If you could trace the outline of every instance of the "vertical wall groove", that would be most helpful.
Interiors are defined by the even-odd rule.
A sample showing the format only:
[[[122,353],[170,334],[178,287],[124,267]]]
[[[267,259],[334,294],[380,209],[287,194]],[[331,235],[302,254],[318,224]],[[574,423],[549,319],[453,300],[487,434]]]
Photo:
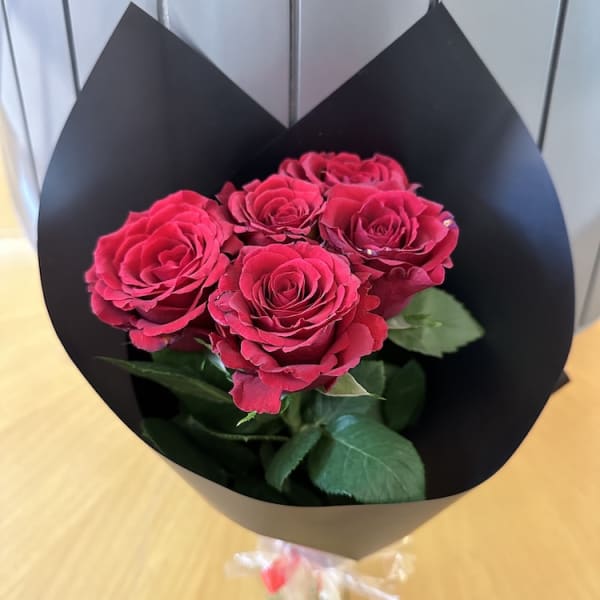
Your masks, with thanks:
[[[81,89],[75,47],[70,9],[69,4],[69,0],[62,0],[63,9],[67,40],[73,80],[76,98],[78,97]]]
[[[543,150],[545,139],[552,99],[556,78],[564,29],[568,7],[568,0],[560,0],[559,9],[555,32],[545,93],[538,137],[538,147]]]
[[[166,27],[170,28],[169,2],[170,0],[157,0],[156,12],[159,22]]]
[[[35,178],[36,170],[32,141],[25,109],[25,105],[15,55],[8,17],[8,13],[6,5],[6,0],[2,0],[1,7],[2,9],[11,63],[16,84],[19,106],[25,133],[27,150],[34,180],[35,189],[40,193],[40,186],[36,177]]]
[[[300,27],[300,4],[301,0],[289,0],[290,26],[289,39],[290,37],[289,60],[289,114],[288,121],[290,126],[298,121],[299,92],[300,80],[299,82],[300,70],[300,38],[301,34]]]

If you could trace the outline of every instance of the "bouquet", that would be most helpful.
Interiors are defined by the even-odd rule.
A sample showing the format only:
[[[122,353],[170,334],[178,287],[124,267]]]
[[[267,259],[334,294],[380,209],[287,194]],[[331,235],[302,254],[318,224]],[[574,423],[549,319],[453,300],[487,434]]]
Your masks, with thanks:
[[[127,331],[132,345],[151,354],[151,361],[107,359],[132,374],[159,383],[173,393],[163,397],[174,417],[144,419],[143,436],[159,451],[201,475],[261,499],[283,503],[319,505],[349,500],[374,503],[424,500],[426,475],[417,451],[402,432],[417,422],[425,396],[425,373],[411,355],[395,351],[394,345],[410,352],[439,357],[481,337],[482,330],[460,303],[439,288],[458,240],[458,228],[452,215],[442,206],[419,195],[398,161],[378,153],[366,160],[353,153],[307,152],[297,159],[284,159],[277,173],[238,188],[227,182],[215,200],[189,190],[173,193],[142,212],[131,212],[121,228],[99,239],[86,277],[92,310],[102,322]]]
[[[70,357],[118,418],[151,446],[212,505],[236,522],[266,536],[358,559],[400,538],[499,470],[528,433],[561,374],[573,331],[573,277],[568,241],[558,200],[540,153],[516,112],[441,4],[295,125],[285,129],[207,60],[134,6],[128,9],[78,98],[53,155],[41,194],[38,247],[43,292],[52,322]]]

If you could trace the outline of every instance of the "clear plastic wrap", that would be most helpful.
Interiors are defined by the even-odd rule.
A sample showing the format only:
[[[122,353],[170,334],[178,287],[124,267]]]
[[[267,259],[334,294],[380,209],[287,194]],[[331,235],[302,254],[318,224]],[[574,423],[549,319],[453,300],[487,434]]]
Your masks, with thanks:
[[[349,594],[371,600],[400,600],[397,590],[398,583],[405,581],[414,570],[415,557],[409,552],[410,537],[405,538],[396,545],[373,556],[369,561],[377,576],[369,575],[359,572],[359,563],[353,560],[275,539],[260,536],[256,551],[237,553],[226,566],[226,575],[230,577],[240,577],[259,573],[269,598],[280,600],[341,600]]]

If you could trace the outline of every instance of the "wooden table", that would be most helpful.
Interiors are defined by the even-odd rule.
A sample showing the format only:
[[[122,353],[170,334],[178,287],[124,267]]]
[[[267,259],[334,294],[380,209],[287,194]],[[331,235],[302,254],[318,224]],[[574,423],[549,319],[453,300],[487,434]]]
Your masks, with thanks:
[[[73,366],[56,339],[43,306],[34,253],[9,212],[7,194],[0,181],[0,536],[0,597],[4,600],[146,600],[251,599],[264,597],[259,583],[255,579],[226,580],[222,566],[236,551],[253,549],[256,536],[231,523],[211,508],[109,411]],[[416,572],[399,590],[403,599],[434,600],[599,600],[600,595],[600,322],[577,336],[567,369],[573,381],[554,396],[520,450],[498,474],[413,533],[411,549],[416,556]]]

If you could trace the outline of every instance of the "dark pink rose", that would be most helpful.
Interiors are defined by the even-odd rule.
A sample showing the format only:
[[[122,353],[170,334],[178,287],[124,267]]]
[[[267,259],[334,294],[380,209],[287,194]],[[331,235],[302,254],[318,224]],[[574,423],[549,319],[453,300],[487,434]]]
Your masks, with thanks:
[[[235,224],[234,231],[239,234],[247,234],[243,237],[249,244],[263,245],[273,242],[283,242],[304,239],[310,235],[323,208],[323,199],[318,186],[310,183],[282,175],[272,175],[263,181],[255,180],[243,186],[242,190],[236,191],[227,183],[218,198],[226,204]]]
[[[329,252],[317,244],[298,242],[290,245],[274,244],[262,247],[246,247],[229,267],[209,299],[209,311],[217,325],[217,334],[211,334],[212,347],[227,367],[234,369],[232,395],[235,403],[242,411],[279,413],[281,393],[299,391],[321,385],[331,385],[336,379],[358,364],[361,358],[381,348],[387,334],[386,321],[371,312],[378,304],[378,299],[367,294],[358,277],[352,274],[348,261],[343,257]]]
[[[326,192],[333,186],[339,184],[354,184],[369,185],[377,187],[401,189],[410,189],[411,185],[403,168],[397,161],[385,155],[377,154],[368,159],[362,159],[356,154],[344,152],[340,153],[326,152],[307,152],[298,159],[287,158],[280,164],[279,173],[319,185],[322,192]]]
[[[377,312],[387,319],[398,314],[415,293],[432,286],[440,285],[444,281],[445,269],[452,266],[451,255],[457,243],[458,229],[451,214],[438,204],[418,196],[410,191],[394,190],[376,190],[371,187],[340,185],[331,189],[325,210],[320,220],[320,232],[328,247],[347,256],[354,266],[354,271],[362,278],[372,281],[372,293],[380,298],[381,303]]]
[[[225,210],[214,201],[192,191],[180,191],[156,202],[147,211],[130,213],[123,226],[114,232],[99,238],[94,254],[94,263],[84,276],[91,296],[91,309],[99,319],[111,326],[129,331],[131,342],[138,348],[152,352],[169,345],[182,350],[199,349],[192,337],[199,335],[207,335],[206,328],[210,321],[206,306],[208,295],[229,264],[227,253],[235,253],[241,245],[233,233],[233,226],[226,219]]]

